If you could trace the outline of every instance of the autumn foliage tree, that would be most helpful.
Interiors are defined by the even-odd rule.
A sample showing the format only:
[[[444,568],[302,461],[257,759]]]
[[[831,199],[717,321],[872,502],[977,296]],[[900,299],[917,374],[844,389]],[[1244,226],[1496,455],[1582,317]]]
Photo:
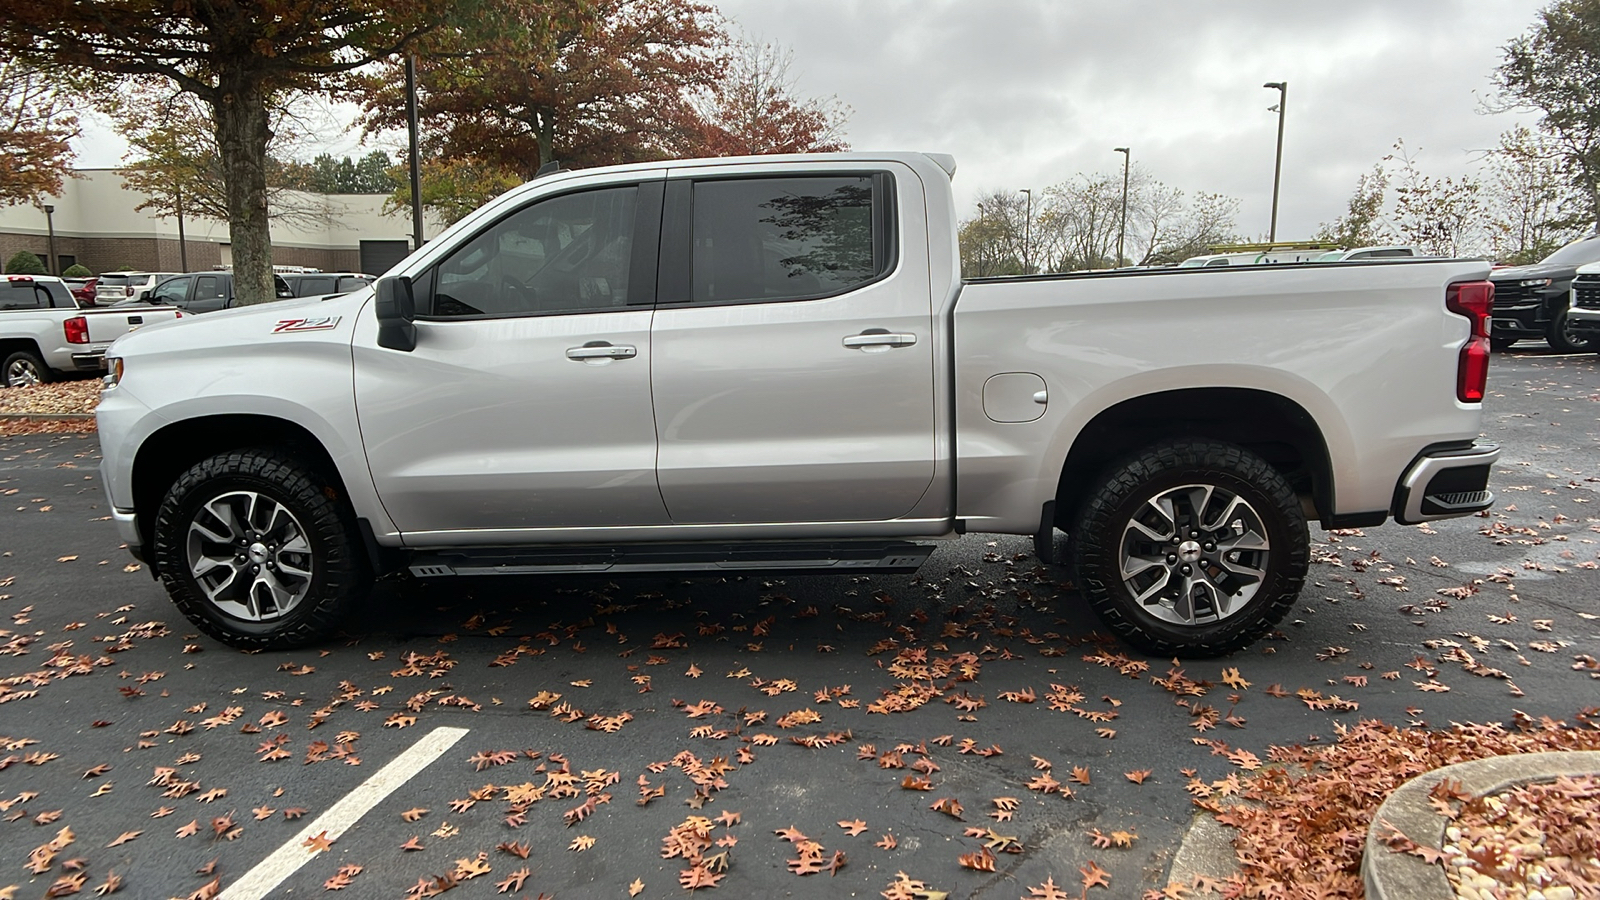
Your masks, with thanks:
[[[36,67],[13,58],[0,61],[0,205],[36,202],[42,197],[59,193],[72,158],[70,141],[78,132],[77,118],[70,113],[70,104],[62,80]]]
[[[840,151],[849,148],[842,135],[850,110],[836,98],[806,98],[799,93],[798,78],[792,73],[793,51],[775,43],[742,40],[733,46],[724,74],[711,86],[693,97],[673,150],[679,156],[723,156]]]
[[[419,43],[419,109],[430,157],[465,161],[527,179],[553,159],[578,167],[664,157],[669,137],[685,116],[687,91],[712,86],[723,71],[724,32],[713,8],[691,0],[495,0],[507,26],[485,40],[442,29]],[[404,127],[403,78],[396,62],[364,80],[360,93],[369,133]]]
[[[473,0],[407,0],[404,4],[374,0],[207,0],[201,3],[166,0],[105,0],[62,4],[54,0],[10,0],[0,7],[0,57],[13,57],[38,69],[91,72],[107,80],[141,76],[167,79],[208,106],[221,156],[237,294],[243,304],[273,299],[271,239],[268,228],[268,145],[271,139],[271,98],[292,91],[325,92],[352,71],[397,53],[453,15],[476,21]]]

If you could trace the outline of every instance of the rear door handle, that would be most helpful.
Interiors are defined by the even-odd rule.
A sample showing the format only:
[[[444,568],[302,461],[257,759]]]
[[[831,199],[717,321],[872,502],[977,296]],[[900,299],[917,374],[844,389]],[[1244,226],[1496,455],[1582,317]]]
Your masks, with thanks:
[[[579,347],[571,347],[566,350],[566,357],[576,361],[623,359],[633,358],[637,356],[637,350],[635,346],[629,345],[613,345],[608,342],[600,341],[593,341]]]
[[[868,331],[860,334],[845,337],[842,342],[844,347],[852,349],[861,349],[879,347],[887,348],[911,346],[917,342],[916,334],[906,333],[892,333],[881,331]]]

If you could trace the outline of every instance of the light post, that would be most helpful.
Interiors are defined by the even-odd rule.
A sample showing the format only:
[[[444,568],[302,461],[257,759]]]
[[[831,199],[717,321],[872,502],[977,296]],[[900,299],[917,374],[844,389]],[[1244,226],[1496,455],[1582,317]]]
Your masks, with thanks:
[[[1281,177],[1281,167],[1283,152],[1284,122],[1286,106],[1287,82],[1271,82],[1263,84],[1263,88],[1279,90],[1280,99],[1277,105],[1268,110],[1278,112],[1278,122],[1271,219],[1269,242],[1275,242]]]
[[[177,223],[180,257],[180,271],[188,272],[186,245],[186,240],[181,187],[175,189],[175,208]]]
[[[1027,195],[1027,203],[1025,217],[1025,235],[1023,251],[1023,261],[1024,274],[1031,274],[1030,256],[1031,242],[1031,214],[1032,194],[1031,189],[1022,189],[1018,192]]]
[[[58,275],[55,236],[53,226],[53,219],[54,205],[46,204],[42,206],[47,218],[48,246],[47,253],[49,258],[46,265],[47,274]]]
[[[1124,245],[1126,229],[1126,219],[1129,184],[1129,173],[1131,157],[1130,148],[1126,147],[1114,148],[1114,152],[1123,154],[1125,158],[1124,165],[1124,172],[1118,242],[1117,247],[1117,259],[1114,267],[1120,267],[1123,261]]]

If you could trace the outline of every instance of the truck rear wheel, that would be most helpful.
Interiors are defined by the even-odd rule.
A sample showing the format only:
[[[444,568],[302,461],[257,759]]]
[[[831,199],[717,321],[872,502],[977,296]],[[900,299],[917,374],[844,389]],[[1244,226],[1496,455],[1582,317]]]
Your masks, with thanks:
[[[1107,471],[1080,511],[1071,535],[1077,582],[1095,613],[1110,630],[1132,645],[1156,656],[1217,657],[1244,648],[1271,631],[1284,618],[1299,594],[1309,563],[1307,526],[1296,493],[1280,472],[1254,453],[1233,445],[1198,438],[1153,445]]]
[[[205,633],[226,644],[246,649],[278,649],[304,645],[328,636],[371,585],[370,571],[357,541],[353,520],[332,486],[297,459],[275,450],[237,450],[204,459],[179,476],[164,498],[155,521],[153,552],[164,586],[180,611]]]
[[[16,351],[6,356],[0,370],[4,378],[4,385],[11,388],[33,386],[51,381],[51,371],[37,355],[27,351]]]

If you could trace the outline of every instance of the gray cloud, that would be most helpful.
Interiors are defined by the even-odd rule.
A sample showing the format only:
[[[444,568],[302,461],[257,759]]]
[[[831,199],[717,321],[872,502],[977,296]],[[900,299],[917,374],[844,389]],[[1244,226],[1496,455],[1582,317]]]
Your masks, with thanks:
[[[1269,215],[1276,116],[1267,110],[1277,96],[1260,84],[1285,79],[1290,85],[1279,237],[1301,239],[1341,212],[1357,178],[1403,137],[1427,172],[1450,175],[1469,170],[1502,130],[1534,116],[1480,114],[1501,45],[1530,27],[1541,4],[1530,0],[1347,0],[1341,3],[1230,2],[1010,0],[983,2],[884,0],[723,0],[719,7],[753,35],[790,45],[806,93],[837,96],[855,109],[847,133],[855,148],[941,150],[958,156],[958,201],[965,209],[979,192],[996,187],[1042,187],[1083,171],[1114,171],[1121,163],[1111,147],[1126,145],[1154,177],[1186,191],[1217,191],[1242,199],[1240,228],[1265,236]]]

